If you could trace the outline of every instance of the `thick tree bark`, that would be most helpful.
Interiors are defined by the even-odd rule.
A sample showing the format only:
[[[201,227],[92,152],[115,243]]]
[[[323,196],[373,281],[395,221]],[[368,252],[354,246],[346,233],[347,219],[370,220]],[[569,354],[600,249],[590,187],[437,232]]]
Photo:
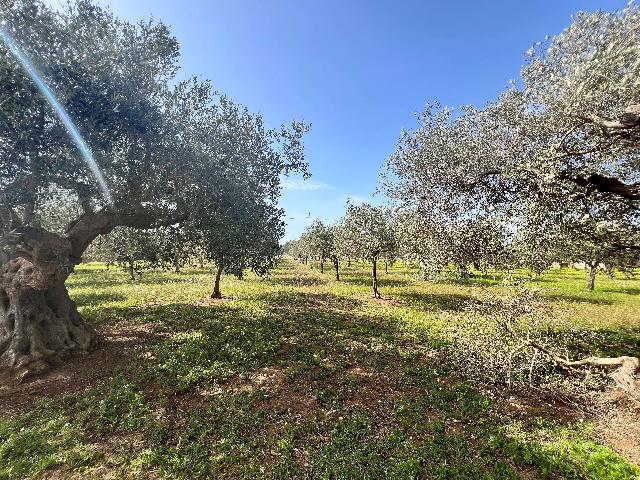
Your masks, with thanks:
[[[589,276],[587,284],[587,288],[590,290],[594,290],[595,285],[595,281],[598,263],[596,260],[592,260],[590,264],[590,269]]]
[[[96,344],[97,336],[93,328],[84,321],[67,293],[64,283],[74,266],[71,244],[68,240],[39,228],[21,227],[3,239],[5,245],[11,245],[13,251],[3,259],[0,269],[0,367],[13,369],[20,377],[47,369],[50,361],[73,352],[86,352]]]
[[[222,298],[220,287],[220,282],[223,269],[223,265],[222,262],[219,262],[216,273],[214,284],[214,289],[210,297],[214,299],[218,299]]]
[[[377,258],[374,258],[372,262],[373,263],[372,270],[372,283],[373,297],[376,298],[381,298],[381,296],[378,290],[377,271]]]

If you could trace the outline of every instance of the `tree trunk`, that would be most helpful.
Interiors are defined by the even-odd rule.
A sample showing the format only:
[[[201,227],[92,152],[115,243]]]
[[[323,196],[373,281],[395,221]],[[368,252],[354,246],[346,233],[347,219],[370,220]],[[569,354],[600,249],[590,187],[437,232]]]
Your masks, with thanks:
[[[608,278],[610,279],[614,278],[613,269],[610,264],[606,264],[605,267],[606,273]]]
[[[324,273],[324,259],[321,259],[320,264],[320,272],[323,273]]]
[[[127,211],[119,211],[108,207],[96,212],[87,211],[68,226],[64,236],[49,232],[39,227],[17,226],[0,238],[0,303],[0,368],[10,369],[20,377],[43,370],[55,359],[76,352],[85,352],[93,348],[97,342],[98,337],[94,329],[84,321],[68,294],[64,283],[92,241],[99,235],[108,233],[118,226],[142,228],[173,224],[186,216],[182,211],[167,212],[162,221],[158,221],[158,213],[141,207]]]
[[[598,263],[596,260],[592,260],[590,264],[590,269],[587,287],[590,290],[594,290],[596,274]]]
[[[175,273],[180,273],[180,263],[178,255],[176,254],[173,259],[174,269]]]
[[[529,340],[525,344],[531,346],[547,355],[557,364],[569,368],[575,368],[583,366],[593,366],[607,368],[618,367],[610,376],[616,383],[617,385],[634,399],[640,400],[640,381],[638,378],[638,372],[640,372],[640,358],[630,356],[610,357],[597,357],[593,356],[577,360],[572,361],[553,352],[541,345]]]
[[[376,298],[381,298],[381,296],[378,290],[377,273],[377,259],[375,258],[373,259],[372,274],[372,283],[373,297]]]
[[[333,261],[335,272],[335,280],[338,281],[340,280],[339,269],[339,261],[337,258],[333,260]]]
[[[349,257],[347,260],[347,266],[350,267],[351,267],[351,260]]]
[[[64,284],[75,264],[70,243],[61,237],[38,228],[21,227],[12,233],[21,240],[15,243],[13,254],[3,254],[0,269],[0,366],[14,370],[21,378],[31,373],[37,373],[47,368],[50,361],[73,352],[86,352],[95,345],[97,338],[95,330],[83,320],[74,303],[69,297]]]
[[[130,275],[130,279],[133,281],[135,281],[135,274],[134,261],[129,259],[127,264],[128,266],[128,271]]]
[[[385,259],[384,263],[385,269],[385,274],[388,274],[388,263]]]
[[[458,269],[460,278],[462,279],[466,279],[470,276],[469,275],[468,269],[466,264],[458,264]]]
[[[210,297],[214,299],[218,299],[222,298],[220,287],[221,273],[222,275],[223,266],[222,262],[219,262],[219,263],[216,274],[214,284],[214,289]]]

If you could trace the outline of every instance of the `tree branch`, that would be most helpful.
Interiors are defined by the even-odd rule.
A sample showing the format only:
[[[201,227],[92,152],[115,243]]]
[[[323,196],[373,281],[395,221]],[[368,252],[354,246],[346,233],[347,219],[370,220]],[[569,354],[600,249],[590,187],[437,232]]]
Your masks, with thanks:
[[[616,371],[610,375],[616,384],[632,396],[636,398],[640,398],[640,383],[636,378],[636,374],[640,368],[640,359],[631,356],[609,357],[600,357],[592,356],[573,361],[563,358],[534,341],[528,340],[527,345],[545,354],[555,363],[561,366],[573,369],[573,368],[583,366],[612,367],[619,367]]]
[[[626,184],[615,178],[606,176],[596,173],[592,173],[586,176],[571,173],[567,171],[562,171],[558,174],[559,178],[568,180],[578,185],[586,188],[591,187],[600,192],[605,193],[612,193],[629,200],[640,200],[640,184]]]
[[[107,234],[117,227],[122,226],[140,229],[144,229],[170,225],[177,223],[185,219],[188,215],[183,210],[177,209],[166,214],[159,214],[158,211],[141,207],[129,212],[115,211],[107,207],[95,212],[86,212],[68,226],[65,235],[72,247],[72,257],[79,263],[83,253],[97,236]]]

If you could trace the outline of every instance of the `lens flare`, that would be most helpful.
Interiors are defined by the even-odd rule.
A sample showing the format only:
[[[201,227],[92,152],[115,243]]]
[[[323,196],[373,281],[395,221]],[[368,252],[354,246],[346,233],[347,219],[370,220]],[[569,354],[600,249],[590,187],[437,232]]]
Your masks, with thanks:
[[[51,106],[61,121],[73,141],[76,145],[86,163],[92,172],[107,202],[112,204],[112,197],[105,180],[93,155],[89,147],[81,135],[76,126],[62,105],[45,82],[41,75],[15,41],[9,34],[1,24],[0,27],[0,36],[8,50],[11,52],[24,69]]]

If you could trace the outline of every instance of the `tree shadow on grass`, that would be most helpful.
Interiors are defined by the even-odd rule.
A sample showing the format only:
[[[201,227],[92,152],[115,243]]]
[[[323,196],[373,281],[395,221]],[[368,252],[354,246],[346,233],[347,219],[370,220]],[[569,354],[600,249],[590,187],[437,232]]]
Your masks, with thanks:
[[[478,300],[474,299],[470,294],[463,294],[459,293],[451,294],[436,294],[407,292],[394,293],[394,297],[405,301],[414,307],[429,311],[439,310],[444,311],[461,311],[470,305],[478,305]]]
[[[305,275],[298,277],[284,276],[270,277],[264,281],[273,285],[286,286],[291,286],[298,287],[316,285],[324,285],[331,281],[327,278],[323,278],[313,277]]]
[[[101,287],[119,285],[153,285],[193,283],[193,278],[205,275],[214,275],[213,271],[208,270],[196,271],[191,270],[176,274],[172,272],[169,276],[166,271],[151,271],[136,275],[135,281],[131,279],[125,271],[115,271],[111,273],[103,270],[99,275],[87,275],[87,272],[76,272],[70,277],[67,285],[72,288],[95,287]]]
[[[378,276],[378,288],[383,289],[386,287],[398,287],[410,285],[411,281],[405,279],[391,278],[388,276],[383,274]],[[359,276],[356,277],[348,275],[341,275],[340,282],[353,285],[365,286],[370,287],[372,283],[372,280],[370,276],[365,277]]]
[[[153,452],[151,467],[161,467],[178,476],[209,478],[217,476],[213,461],[230,476],[243,479],[249,466],[272,466],[286,459],[287,451],[309,451],[308,462],[288,465],[303,477],[329,471],[339,478],[353,478],[356,472],[369,478],[401,478],[399,467],[411,467],[412,478],[430,478],[445,475],[450,478],[496,478],[512,467],[501,460],[507,458],[512,466],[556,473],[575,464],[572,458],[563,457],[536,440],[537,435],[510,437],[501,429],[511,418],[502,408],[496,416],[490,399],[477,393],[466,382],[440,369],[442,360],[424,353],[440,344],[427,333],[418,340],[414,332],[388,316],[362,313],[360,299],[325,293],[280,291],[260,293],[243,298],[241,302],[200,305],[180,303],[146,306],[105,308],[100,317],[127,320],[102,327],[121,334],[123,344],[140,349],[136,367],[144,372],[127,381],[129,390],[116,390],[118,402],[91,403],[105,406],[111,428],[107,433],[124,445],[128,438],[116,429],[128,419],[151,412],[165,412],[151,420],[153,429],[137,432],[136,443]],[[434,296],[416,295],[413,300],[433,308],[458,309],[468,298],[463,295]],[[623,468],[607,456],[605,468]],[[582,463],[601,458],[586,452]],[[116,389],[112,381],[104,391]],[[144,402],[136,411],[137,401]]]
[[[621,287],[617,288],[605,288],[600,291],[604,292],[617,294],[636,295],[640,295],[640,288],[636,288],[634,287],[630,288],[626,287]]]
[[[640,327],[636,328],[629,328],[609,329],[597,330],[598,335],[592,343],[590,355],[595,351],[602,356],[609,356],[613,357],[622,356],[633,356],[640,357]]]
[[[156,338],[160,339],[155,348],[155,356],[150,368],[156,372],[158,381],[170,388],[182,391],[195,387],[204,387],[223,383],[232,377],[274,365],[282,369],[335,366],[344,370],[355,358],[368,358],[377,347],[400,356],[399,350],[411,335],[399,328],[397,322],[383,317],[369,316],[355,313],[361,303],[357,299],[329,294],[311,294],[299,292],[275,292],[251,296],[245,300],[251,307],[226,303],[207,306],[199,306],[179,303],[133,308],[105,308],[99,318],[125,319],[136,324],[153,323]]]
[[[176,412],[181,412],[182,401],[204,415],[215,410],[220,418],[235,417],[231,431],[248,432],[228,440],[238,445],[246,445],[270,432],[285,432],[291,415],[299,414],[299,429],[310,423],[310,433],[290,436],[289,443],[310,449],[310,461],[342,473],[356,465],[368,472],[373,454],[378,469],[390,467],[399,454],[414,458],[428,473],[441,464],[452,463],[452,476],[488,468],[496,474],[505,466],[487,463],[504,454],[519,467],[570,473],[574,461],[557,455],[557,451],[537,441],[537,427],[530,426],[531,432],[515,438],[507,436],[500,427],[510,420],[508,412],[492,413],[490,400],[474,392],[466,382],[449,374],[444,379],[437,373],[438,361],[422,358],[425,339],[417,341],[396,322],[385,317],[358,313],[361,301],[336,295],[281,291],[255,295],[245,300],[251,307],[226,304],[199,306],[178,303],[117,312],[135,321],[153,320],[157,326],[153,357],[145,360],[152,377],[177,404]],[[263,392],[247,399],[260,408],[265,422],[253,424],[250,416],[251,408],[236,415],[223,415],[230,398]],[[389,422],[395,431],[416,439],[415,445],[384,440],[389,433],[381,422]],[[256,372],[280,377],[273,387],[254,383]],[[550,430],[556,425],[572,425],[572,419],[564,418],[551,419]],[[623,460],[608,456],[604,466],[625,466]],[[201,391],[220,392],[210,400],[199,400]],[[447,308],[457,308],[467,298],[460,294]],[[264,446],[259,446],[249,459],[258,462]],[[340,413],[340,420],[321,414],[326,409]],[[365,445],[368,453],[362,459],[355,445]],[[429,303],[442,307],[442,300],[430,298]],[[276,389],[265,398],[265,388]],[[284,399],[269,401],[269,395]],[[181,430],[166,433],[181,436]],[[217,409],[206,409],[207,401]],[[416,446],[429,445],[423,452]],[[214,440],[215,429],[207,434]],[[482,459],[476,455],[479,444]]]
[[[616,302],[610,299],[597,298],[586,296],[590,294],[581,295],[561,293],[553,293],[551,294],[545,294],[544,297],[550,300],[556,300],[568,302],[573,303],[588,303],[596,305],[614,305]]]
[[[124,300],[126,297],[121,293],[110,292],[107,290],[98,290],[100,291],[82,292],[74,292],[70,295],[73,301],[77,303],[79,306],[96,307],[112,302]]]

